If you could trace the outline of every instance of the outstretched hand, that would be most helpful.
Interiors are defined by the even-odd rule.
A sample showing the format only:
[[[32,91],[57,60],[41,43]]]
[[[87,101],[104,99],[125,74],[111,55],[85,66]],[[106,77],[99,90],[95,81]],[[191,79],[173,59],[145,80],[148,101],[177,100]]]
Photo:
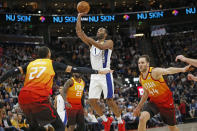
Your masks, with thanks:
[[[113,73],[115,71],[113,70],[101,70],[103,71],[99,70],[98,73],[98,74],[102,74]]]
[[[191,74],[188,74],[187,78],[189,79],[187,80],[195,80],[195,76]]]
[[[178,55],[175,60],[177,62],[179,60],[185,62],[185,56],[181,55]]]
[[[191,70],[190,69],[191,65],[188,65],[183,68],[183,72],[187,72]]]

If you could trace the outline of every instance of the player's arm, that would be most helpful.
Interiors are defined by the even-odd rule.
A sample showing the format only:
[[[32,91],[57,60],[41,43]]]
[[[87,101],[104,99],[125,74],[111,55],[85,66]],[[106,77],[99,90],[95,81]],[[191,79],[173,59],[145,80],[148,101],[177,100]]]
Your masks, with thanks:
[[[189,74],[188,74],[187,78],[188,76],[188,80],[190,80],[197,81],[197,77],[193,76],[195,75]]]
[[[64,86],[61,92],[60,92],[64,100],[66,101],[66,95],[68,90],[73,84],[73,80],[72,79],[68,79],[64,85]]]
[[[28,65],[27,63],[26,65],[20,66],[12,69],[8,71],[2,76],[0,78],[0,83],[1,83],[11,77],[14,77],[18,75],[19,74],[25,74],[26,73],[26,69]]]
[[[81,15],[78,15],[76,26],[76,32],[78,37],[86,44],[90,47],[91,45],[87,40],[88,37],[84,32],[81,27]]]
[[[104,71],[96,70],[84,67],[75,67],[61,63],[57,62],[54,61],[53,63],[53,67],[55,72],[65,72],[74,73],[89,74],[104,74],[111,73],[114,71],[110,70],[102,70]]]
[[[134,116],[139,116],[140,112],[140,111],[142,108],[145,102],[147,101],[149,94],[148,90],[147,90],[144,88],[143,87],[144,93],[139,103],[135,109],[134,112]]]
[[[57,95],[55,98],[54,105],[54,107],[57,111]]]
[[[174,74],[183,72],[187,72],[189,69],[191,65],[187,65],[189,66],[186,66],[182,68],[171,67],[167,68],[155,68],[153,69],[151,74],[153,78],[157,80],[161,78],[163,75]]]
[[[108,49],[112,49],[113,47],[113,42],[112,40],[108,40],[104,43],[106,44],[101,45],[103,44],[100,44],[90,37],[87,36],[81,28],[81,16],[84,14],[79,13],[77,20],[76,31],[78,36],[82,41],[90,46],[93,45],[98,48],[102,50]]]
[[[178,55],[176,58],[176,61],[180,60],[181,61],[185,62],[193,66],[197,67],[197,59],[194,59],[188,58],[182,55]]]

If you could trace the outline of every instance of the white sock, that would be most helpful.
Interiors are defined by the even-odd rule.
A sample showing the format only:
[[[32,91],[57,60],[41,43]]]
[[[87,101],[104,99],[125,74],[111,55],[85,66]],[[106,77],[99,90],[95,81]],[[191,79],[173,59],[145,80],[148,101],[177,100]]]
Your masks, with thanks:
[[[107,119],[105,115],[101,115],[103,116],[100,116],[104,122],[107,122]]]
[[[121,116],[119,117],[117,117],[118,123],[120,124],[124,123],[123,122],[121,118]]]

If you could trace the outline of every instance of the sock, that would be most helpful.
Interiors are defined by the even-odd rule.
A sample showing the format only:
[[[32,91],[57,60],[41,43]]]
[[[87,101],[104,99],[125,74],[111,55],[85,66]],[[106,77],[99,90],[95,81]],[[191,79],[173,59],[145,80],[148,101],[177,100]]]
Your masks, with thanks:
[[[105,115],[101,115],[103,116],[100,116],[104,122],[107,122],[107,119]]]
[[[123,122],[121,118],[121,117],[122,116],[118,117],[117,116],[118,124],[122,124]]]

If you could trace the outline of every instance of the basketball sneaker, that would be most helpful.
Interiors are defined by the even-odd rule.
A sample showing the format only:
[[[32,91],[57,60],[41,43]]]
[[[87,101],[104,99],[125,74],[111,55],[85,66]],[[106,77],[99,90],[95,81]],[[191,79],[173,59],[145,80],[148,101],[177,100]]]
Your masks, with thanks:
[[[119,123],[118,126],[118,131],[125,131],[125,121],[123,120],[122,119],[123,123]]]
[[[113,118],[111,117],[106,118],[108,119],[107,122],[105,122],[103,121],[102,123],[104,127],[104,131],[110,131],[111,124],[113,120]]]

